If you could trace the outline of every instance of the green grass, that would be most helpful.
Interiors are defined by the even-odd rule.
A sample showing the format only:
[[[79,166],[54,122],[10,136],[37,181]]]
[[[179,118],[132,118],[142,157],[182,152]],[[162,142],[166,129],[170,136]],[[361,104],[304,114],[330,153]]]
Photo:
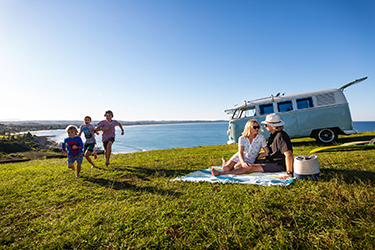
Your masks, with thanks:
[[[233,144],[213,146],[153,151],[112,156],[111,166],[105,167],[102,155],[95,162],[98,168],[93,169],[84,161],[80,178],[67,168],[65,159],[50,159],[0,165],[0,249],[375,249],[375,150],[352,150],[318,153],[321,175],[318,181],[299,180],[287,187],[274,186],[268,187],[253,185],[170,182],[172,178],[215,165],[221,165],[221,156],[230,157],[238,150]],[[294,154],[309,155],[309,151],[321,145],[310,139],[293,139]],[[367,140],[375,137],[375,131],[340,138],[338,143]]]

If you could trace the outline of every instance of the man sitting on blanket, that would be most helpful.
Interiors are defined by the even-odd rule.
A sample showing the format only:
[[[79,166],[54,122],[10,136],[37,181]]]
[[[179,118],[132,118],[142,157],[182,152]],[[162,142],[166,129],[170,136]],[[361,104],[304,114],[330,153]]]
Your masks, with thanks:
[[[245,167],[240,166],[230,171],[224,172],[220,172],[213,168],[211,170],[212,175],[216,176],[223,175],[233,174],[237,175],[248,174],[255,172],[278,172],[287,171],[287,175],[280,178],[287,178],[293,176],[293,154],[292,145],[290,139],[288,135],[283,129],[285,123],[281,120],[279,115],[275,114],[268,114],[265,121],[261,122],[265,127],[267,131],[271,133],[267,143],[269,150],[268,156],[263,152],[259,154],[258,158],[266,157],[266,160],[258,160],[253,164],[249,164]]]

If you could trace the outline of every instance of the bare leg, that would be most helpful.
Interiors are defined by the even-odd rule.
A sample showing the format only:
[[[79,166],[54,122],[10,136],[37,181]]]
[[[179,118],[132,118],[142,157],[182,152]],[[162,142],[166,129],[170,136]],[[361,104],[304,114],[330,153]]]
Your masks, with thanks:
[[[232,170],[233,170],[233,169],[236,164],[237,163],[231,160],[230,160],[226,163],[227,164],[223,166],[223,170],[224,172],[228,172]]]
[[[75,170],[74,163],[69,163],[68,166],[68,168],[72,169],[74,171]]]
[[[92,166],[92,167],[96,167],[95,166],[90,157],[91,156],[91,152],[88,150],[86,150],[85,155],[85,157],[87,160]]]
[[[234,165],[234,169],[237,169],[242,168],[242,164],[239,162]]]
[[[226,159],[225,159],[223,155],[222,160],[222,167],[224,167],[227,163]]]
[[[111,141],[109,141],[107,145],[107,147],[105,151],[106,165],[107,166],[108,166],[110,162],[109,162],[111,154],[111,149],[113,142]]]
[[[77,163],[77,168],[76,177],[80,177],[80,174],[79,176],[81,169],[81,164]]]
[[[96,149],[93,153],[94,157],[94,159],[97,159],[97,153]]]
[[[258,164],[250,164],[252,165],[246,168],[240,168],[234,169],[228,172],[222,172],[218,171],[213,168],[211,170],[212,175],[216,176],[232,174],[237,175],[247,174],[255,172],[264,172],[262,166]]]

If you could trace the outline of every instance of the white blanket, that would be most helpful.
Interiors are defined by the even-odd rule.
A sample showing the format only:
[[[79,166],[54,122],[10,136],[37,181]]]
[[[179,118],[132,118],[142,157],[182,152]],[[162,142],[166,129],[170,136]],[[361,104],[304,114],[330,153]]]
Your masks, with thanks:
[[[202,182],[217,183],[221,183],[225,184],[227,183],[252,184],[266,186],[271,186],[276,185],[283,186],[287,186],[293,182],[293,178],[279,179],[278,177],[286,175],[286,172],[263,173],[259,172],[249,174],[239,175],[230,175],[213,176],[211,173],[211,168],[203,170],[195,171],[187,175],[175,178],[170,181]],[[213,167],[220,171],[222,167]]]

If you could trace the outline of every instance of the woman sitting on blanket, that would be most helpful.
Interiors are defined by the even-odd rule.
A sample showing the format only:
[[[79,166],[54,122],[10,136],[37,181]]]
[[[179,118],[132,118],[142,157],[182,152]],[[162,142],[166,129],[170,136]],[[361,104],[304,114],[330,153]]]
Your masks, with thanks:
[[[278,172],[287,171],[285,175],[278,178],[281,179],[285,179],[293,176],[293,152],[292,145],[290,139],[288,135],[283,129],[285,123],[281,120],[279,115],[274,113],[266,116],[266,120],[261,123],[266,125],[264,125],[267,131],[271,133],[267,143],[268,147],[263,147],[265,150],[265,152],[258,155],[258,159],[264,156],[267,156],[265,160],[260,160],[253,164],[243,164],[241,159],[241,167],[236,168],[236,163],[233,170],[227,170],[227,165],[231,166],[229,161],[227,164],[223,159],[223,164],[224,172],[220,172],[213,168],[211,170],[212,175],[217,176],[221,175],[234,174],[236,175],[247,174],[255,172]],[[240,142],[238,146],[241,146]],[[246,125],[245,128],[246,131]]]
[[[226,161],[224,157],[222,157],[223,164],[222,165],[224,173],[230,171],[234,169],[245,168],[249,166],[255,162],[257,158],[262,158],[268,155],[269,149],[268,149],[266,140],[264,136],[258,132],[263,130],[255,120],[249,120],[246,124],[242,135],[239,139],[238,144],[238,149],[239,149],[237,153],[231,157],[229,161]],[[261,148],[263,148],[265,152],[259,153]]]

